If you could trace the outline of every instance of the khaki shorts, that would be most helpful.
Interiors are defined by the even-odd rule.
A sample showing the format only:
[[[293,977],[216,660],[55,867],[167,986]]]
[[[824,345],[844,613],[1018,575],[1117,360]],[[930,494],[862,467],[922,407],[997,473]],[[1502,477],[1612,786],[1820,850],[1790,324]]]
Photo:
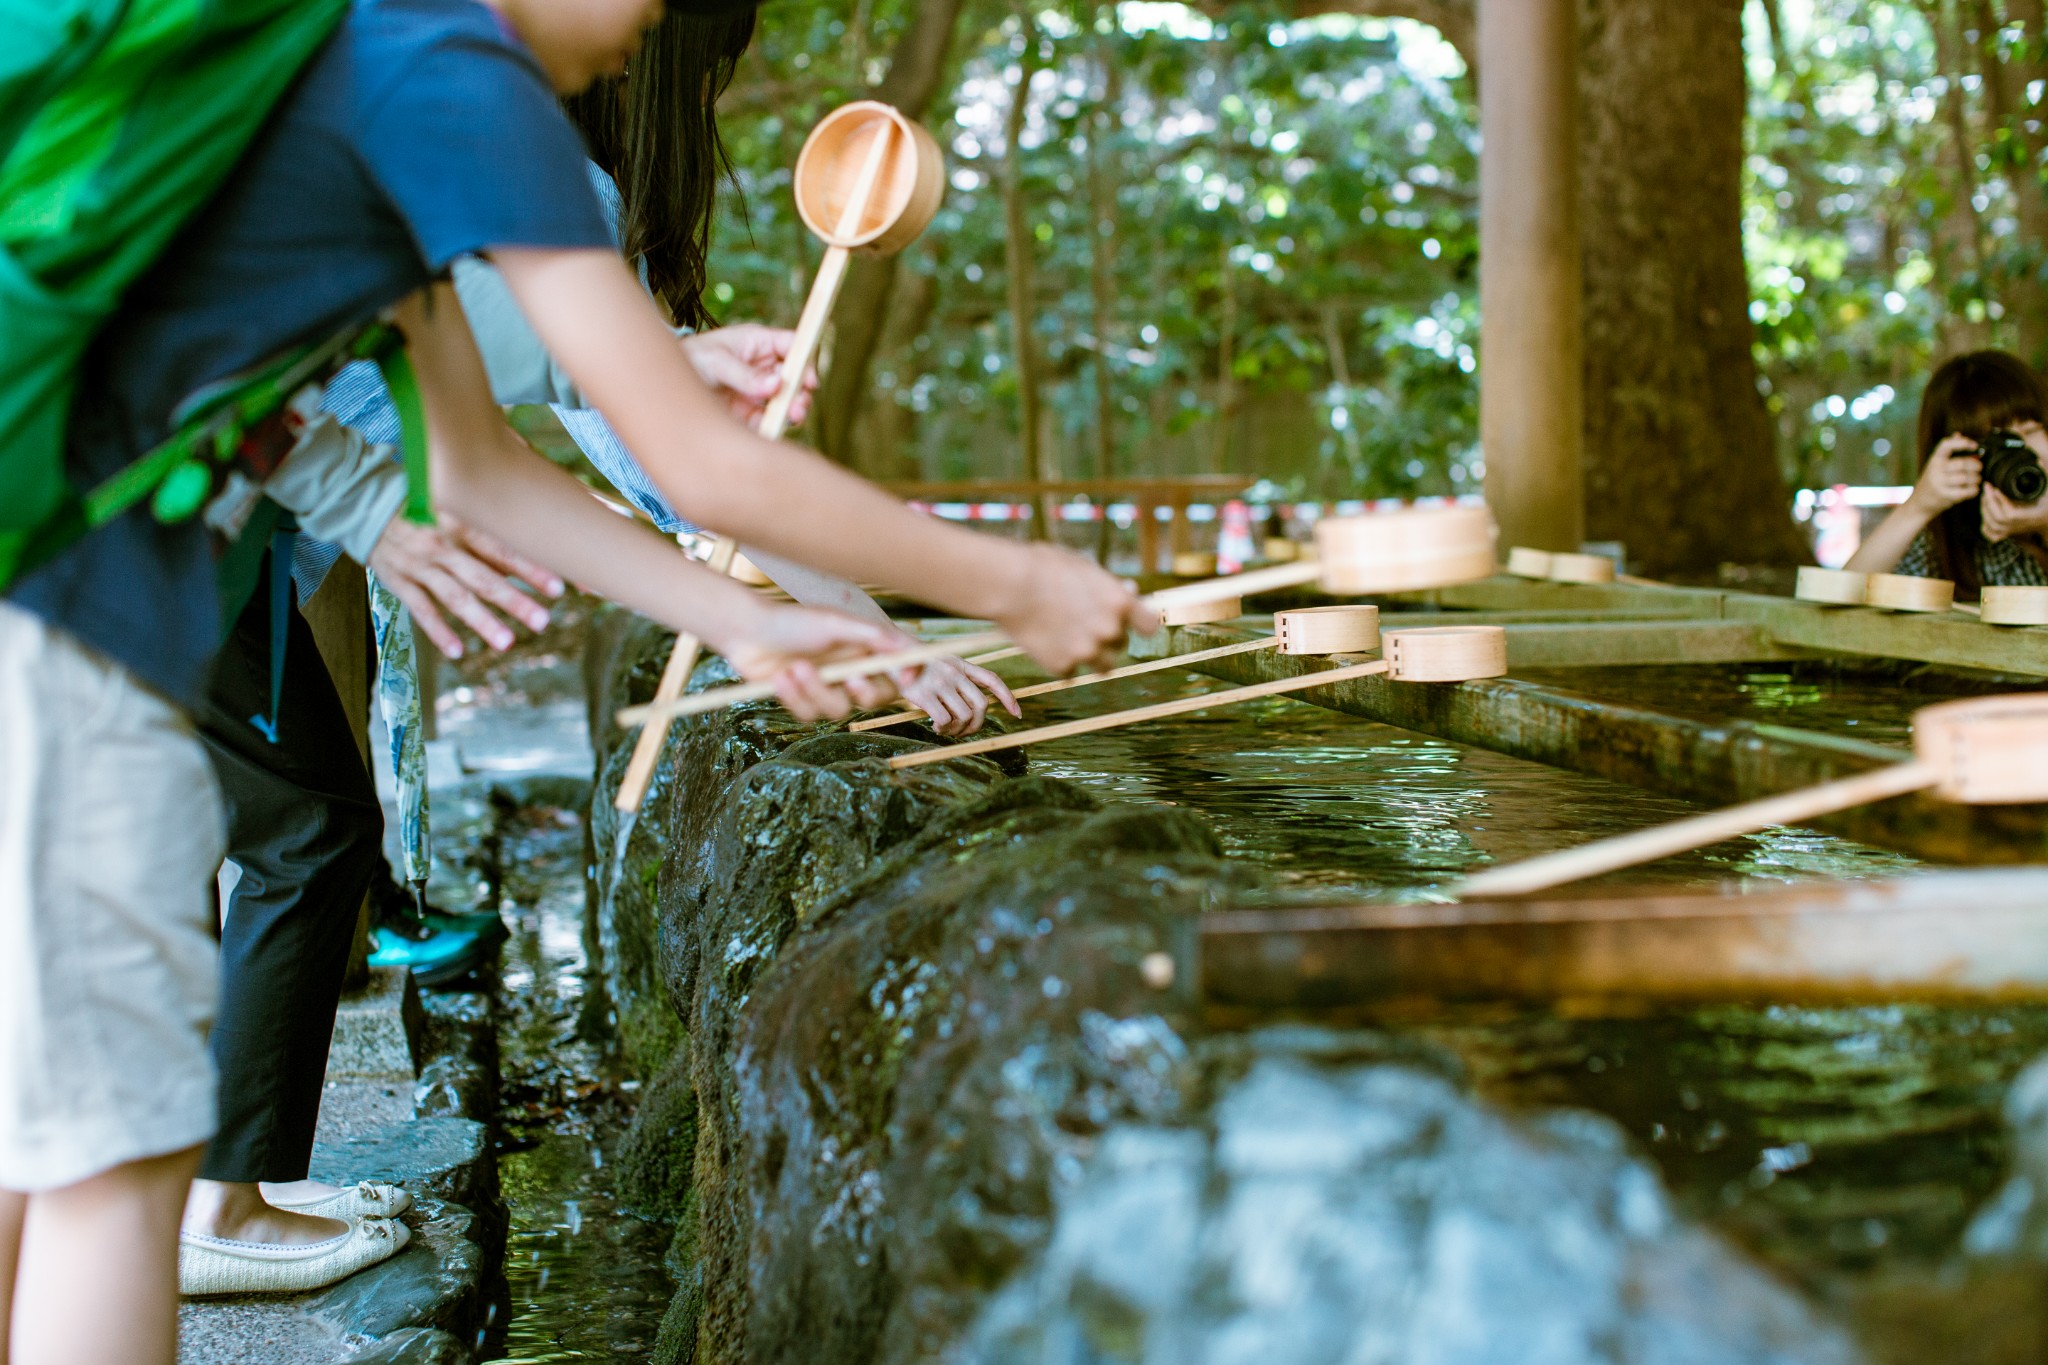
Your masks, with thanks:
[[[210,930],[213,878],[225,846],[222,804],[210,763],[181,713],[126,672],[25,611],[0,600],[0,1190],[37,1191],[69,1185],[129,1161],[179,1151],[207,1140],[215,1126],[214,1076],[204,1043],[216,997],[217,949]]]

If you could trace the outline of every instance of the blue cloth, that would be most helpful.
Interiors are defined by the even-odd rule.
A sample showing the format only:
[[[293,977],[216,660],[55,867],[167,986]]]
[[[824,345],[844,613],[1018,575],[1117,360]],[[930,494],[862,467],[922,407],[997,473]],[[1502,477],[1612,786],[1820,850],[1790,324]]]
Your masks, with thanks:
[[[358,323],[437,277],[456,256],[504,245],[563,248],[604,247],[612,241],[585,174],[583,149],[541,68],[489,10],[473,0],[361,0],[307,68],[220,193],[129,295],[86,361],[74,414],[70,472],[82,484],[112,473],[167,436],[175,406],[196,390],[284,350]],[[123,664],[155,688],[188,705],[196,700],[222,633],[209,547],[198,524],[162,528],[139,508],[18,583],[11,600]]]
[[[616,489],[651,519],[662,530],[671,534],[696,531],[700,528],[678,517],[599,412],[589,409],[572,409],[556,403],[551,409],[584,454]]]

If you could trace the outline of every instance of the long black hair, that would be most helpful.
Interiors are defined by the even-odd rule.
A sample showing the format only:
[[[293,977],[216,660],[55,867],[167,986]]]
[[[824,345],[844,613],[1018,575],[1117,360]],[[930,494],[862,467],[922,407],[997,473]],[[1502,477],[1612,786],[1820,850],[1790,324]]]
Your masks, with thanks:
[[[571,119],[581,128],[596,164],[612,177],[620,192],[622,249],[628,259],[644,262],[649,286],[677,323],[699,329],[715,323],[703,300],[714,205],[720,181],[733,183],[732,164],[717,127],[714,104],[730,83],[755,30],[755,7],[744,4],[721,13],[691,13],[672,8],[647,36],[623,77],[602,79],[564,102]]]
[[[1918,427],[1918,451],[1922,470],[1940,442],[1955,433],[1982,443],[1994,431],[2010,428],[2021,422],[2048,422],[2048,410],[2039,378],[2021,358],[2003,351],[1983,350],[1950,359],[1930,379],[1920,405]],[[1930,528],[1944,576],[1955,582],[1962,600],[1976,600],[1982,587],[1977,554],[1982,545],[1981,497],[1972,497],[1942,513]]]

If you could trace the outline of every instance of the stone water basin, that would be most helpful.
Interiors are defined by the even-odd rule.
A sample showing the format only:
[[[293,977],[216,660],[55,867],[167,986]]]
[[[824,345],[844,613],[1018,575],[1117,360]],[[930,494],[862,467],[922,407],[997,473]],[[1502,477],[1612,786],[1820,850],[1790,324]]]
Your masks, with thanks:
[[[1456,1055],[1477,1093],[1514,1107],[1569,1106],[1606,1114],[1652,1159],[1677,1204],[1847,1321],[1870,1357],[1889,1360],[2034,1360],[2048,1351],[2040,1320],[2041,1278],[2008,1260],[1971,1255],[2019,1235],[1987,1214],[1973,1238],[1969,1227],[2011,1173],[2014,1152],[2001,1109],[2014,1078],[2048,1047],[2048,1007],[1951,1008],[1901,1005],[1852,1009],[1727,1006],[1594,1019],[1520,1007],[1450,1009],[1393,1026]],[[1695,806],[1279,698],[1218,713],[1058,742],[1032,751],[1034,768],[1120,798],[1172,803],[1205,815],[1231,856],[1270,868],[1287,887],[1335,896],[1399,894],[1442,884],[1469,870],[1678,817]],[[1552,670],[1535,680],[1690,715],[1755,719],[1903,744],[1914,707],[1984,686],[1952,677],[1911,681],[1815,663],[1687,669]],[[1603,879],[1606,883],[1674,887],[1911,875],[1914,859],[1820,833],[1781,828]],[[1026,713],[1030,723],[1067,719],[1218,688],[1216,680],[1169,673],[1050,696]]]

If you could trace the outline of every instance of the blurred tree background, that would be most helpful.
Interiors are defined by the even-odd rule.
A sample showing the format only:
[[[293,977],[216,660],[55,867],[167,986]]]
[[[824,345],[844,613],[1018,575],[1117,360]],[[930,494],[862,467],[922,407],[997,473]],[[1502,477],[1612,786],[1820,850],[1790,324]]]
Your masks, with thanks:
[[[819,253],[790,206],[789,169],[816,118],[849,98],[885,97],[923,118],[948,152],[951,183],[941,216],[899,261],[862,263],[839,310],[814,440],[870,477],[931,479],[1249,472],[1309,499],[1477,492],[1477,115],[1468,0],[1342,0],[1349,10],[1066,0],[778,0],[722,109],[746,205],[729,197],[716,239],[714,308],[725,318],[794,319]],[[2048,78],[2041,0],[1714,0],[1744,67],[1725,119],[1742,139],[1740,229],[1755,366],[1720,367],[1761,393],[1779,470],[1790,487],[1911,481],[1913,411],[1926,373],[1943,354],[1989,344],[2048,360],[2048,196],[2042,182]],[[1616,159],[1631,137],[1662,143],[1666,179],[1686,173],[1687,137],[1657,123],[1653,65],[1586,97],[1588,155]],[[1587,81],[1605,80],[1598,44],[1627,41],[1631,5],[1662,25],[1672,0],[1587,0]],[[1706,389],[1680,419],[1707,427],[1687,478],[1745,419]],[[1589,332],[1635,286],[1589,259]],[[1582,210],[1590,259],[1614,188],[1589,172]],[[1601,439],[1658,444],[1655,431],[1602,437],[1589,393],[1589,479],[1599,480]]]

